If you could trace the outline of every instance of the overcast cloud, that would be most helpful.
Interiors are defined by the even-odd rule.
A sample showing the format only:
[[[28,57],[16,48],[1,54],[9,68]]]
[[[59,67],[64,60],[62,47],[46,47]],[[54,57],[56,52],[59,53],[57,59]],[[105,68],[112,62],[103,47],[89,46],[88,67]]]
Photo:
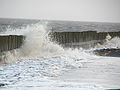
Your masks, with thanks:
[[[0,17],[3,18],[19,18],[36,19],[41,19],[58,20],[68,20],[83,21],[87,21],[110,22],[120,22],[120,0],[0,0]]]

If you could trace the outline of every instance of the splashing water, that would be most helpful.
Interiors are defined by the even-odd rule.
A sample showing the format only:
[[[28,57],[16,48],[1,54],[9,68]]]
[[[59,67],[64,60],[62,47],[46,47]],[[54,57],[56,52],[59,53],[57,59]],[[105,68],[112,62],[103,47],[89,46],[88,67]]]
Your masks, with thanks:
[[[83,59],[85,58],[84,55],[88,55],[90,58],[91,56],[89,54],[84,52],[85,51],[81,49],[71,50],[73,49],[68,49],[66,50],[62,47],[54,42],[51,41],[49,36],[49,32],[45,29],[45,26],[38,23],[33,25],[28,26],[25,28],[21,30],[15,30],[11,33],[14,34],[21,34],[19,33],[23,34],[25,37],[25,39],[22,46],[18,49],[6,52],[5,53],[4,58],[6,58],[6,64],[7,62],[7,58],[9,59],[8,62],[13,59],[13,60],[17,58],[18,59],[20,60],[20,58],[31,57],[31,58],[36,57],[50,58],[55,57],[67,57],[65,58],[71,57],[68,59],[72,58],[77,59]],[[82,56],[83,54],[83,57],[80,56]],[[22,33],[21,32],[22,30]]]
[[[120,38],[117,36],[112,38],[109,34],[108,34],[105,39],[103,43],[104,44],[98,44],[94,47],[97,48],[120,48]]]
[[[96,60],[100,58],[101,57],[99,57],[87,52],[86,50],[80,49],[65,49],[59,45],[54,42],[51,41],[49,35],[49,31],[47,31],[45,26],[39,23],[32,25],[29,26],[29,24],[26,28],[22,28],[17,30],[12,31],[11,35],[12,34],[21,34],[25,36],[25,39],[22,46],[18,49],[6,52],[4,54],[2,57],[2,63],[12,63],[12,64],[7,65],[5,66],[1,66],[0,68],[1,76],[0,74],[1,83],[9,84],[8,89],[11,87],[15,89],[17,89],[13,87],[21,86],[22,84],[21,82],[29,83],[27,82],[31,81],[34,83],[39,82],[36,84],[40,83],[41,86],[41,82],[46,82],[45,84],[47,84],[52,81],[47,80],[47,82],[41,79],[48,77],[57,77],[57,76],[62,74],[65,71],[72,69],[81,68],[84,62],[91,62],[91,60]],[[95,89],[96,90],[97,86],[95,85],[86,85],[87,89],[92,87],[92,90],[93,90],[94,87]],[[77,84],[77,88],[78,86],[79,88],[85,86],[85,85],[80,86],[82,85]],[[74,84],[69,84],[71,85],[70,86],[67,84],[64,85],[68,85],[68,87],[67,88],[71,86],[72,85],[73,88]],[[24,88],[27,87],[27,84],[23,86]],[[112,44],[114,40],[110,39],[112,40],[111,42]],[[115,40],[119,38],[114,38]],[[8,33],[10,32],[5,32]],[[14,63],[11,62],[16,62]],[[61,83],[60,86],[62,85]],[[59,88],[61,87],[56,87]]]
[[[51,54],[60,53],[58,52],[64,51],[63,48],[56,44],[50,41],[49,37],[48,36],[49,32],[48,32],[43,28],[45,27],[41,25],[37,26],[39,25],[32,27],[32,31],[31,29],[30,32],[25,35],[26,37],[26,39],[23,45],[21,50],[22,50],[24,55],[27,56],[42,56],[44,57],[51,56]]]
[[[86,53],[83,49],[74,49],[76,50],[70,49],[65,49],[59,45],[54,42],[50,41],[49,32],[44,28],[46,27],[38,23],[38,24],[33,25],[25,27],[27,28],[21,33],[25,36],[25,39],[22,46],[18,49],[6,52],[2,56],[2,63],[9,63],[21,61],[31,60],[40,61],[39,63],[45,63],[40,67],[46,67],[46,69],[44,68],[44,72],[49,73],[48,76],[51,75],[49,71],[53,74],[53,72],[54,72],[55,75],[53,76],[57,75],[59,73],[53,71],[55,70],[57,69],[58,71],[64,68],[68,69],[69,68],[78,68],[82,66],[82,63],[81,65],[80,61],[85,60],[92,59],[90,54]],[[19,33],[17,29],[17,33],[14,29],[13,33],[15,34]],[[47,68],[49,65],[49,69]],[[93,57],[95,57],[94,54]],[[47,62],[47,67],[46,65]],[[23,29],[21,30],[23,31]],[[57,66],[56,64],[57,62]],[[51,65],[52,63],[52,67]]]

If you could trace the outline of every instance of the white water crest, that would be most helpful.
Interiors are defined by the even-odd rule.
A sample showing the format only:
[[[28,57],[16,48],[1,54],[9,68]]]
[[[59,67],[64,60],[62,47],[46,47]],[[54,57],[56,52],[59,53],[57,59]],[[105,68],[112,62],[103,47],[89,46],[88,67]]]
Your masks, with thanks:
[[[21,28],[21,30],[14,30],[10,33],[13,34],[21,34],[26,37],[25,38],[25,39],[22,46],[18,49],[13,50],[2,53],[4,54],[1,57],[1,63],[11,63],[19,61],[30,60],[48,60],[50,59],[55,60],[53,59],[58,60],[59,58],[60,65],[63,67],[74,68],[78,68],[82,66],[83,65],[79,62],[82,60],[85,60],[92,59],[92,56],[94,57],[96,57],[93,55],[91,56],[88,52],[87,54],[83,49],[65,49],[61,46],[57,44],[56,43],[51,41],[49,35],[50,32],[48,32],[47,27],[44,25],[46,24],[42,25],[40,23],[36,23],[38,24],[29,25],[25,28]],[[9,29],[8,31],[5,33],[9,33]]]
[[[22,45],[21,50],[24,56],[41,56],[45,57],[53,55],[57,53],[57,54],[63,51],[64,51],[64,49],[58,45],[53,42],[50,41],[49,36],[48,37],[49,32],[47,32],[43,25],[37,25],[33,26],[31,30],[31,27],[28,29],[30,29],[28,33],[25,34],[26,39],[25,40],[23,46]]]
[[[94,47],[96,48],[101,48],[99,49],[104,48],[120,48],[120,37],[116,36],[112,38],[109,34],[108,34],[105,39],[104,41],[103,39],[103,44],[99,44],[99,43]]]
[[[81,48],[79,49],[74,49],[68,48],[70,49],[65,49],[61,46],[54,42],[52,42],[49,36],[49,33],[51,32],[48,31],[46,26],[39,23],[31,25],[30,25],[29,24],[26,28],[22,28],[18,30],[14,30],[9,34],[20,34],[25,36],[25,39],[22,46],[18,49],[17,49],[10,51],[4,53],[2,57],[3,63],[9,63],[8,65],[2,66],[0,68],[1,76],[0,74],[1,83],[8,84],[2,89],[4,90],[4,88],[9,90],[24,89],[30,89],[29,87],[31,87],[31,89],[32,90],[35,88],[37,90],[48,90],[49,87],[50,89],[51,90],[75,90],[79,89],[88,90],[101,90],[101,87],[95,83],[93,84],[87,83],[83,84],[71,82],[57,81],[51,80],[48,78],[60,76],[69,70],[75,70],[84,67],[85,63],[90,63],[94,61],[98,60],[102,57],[100,57],[88,52],[88,51]],[[9,33],[9,31],[5,32],[8,33]]]
[[[83,49],[74,49],[76,50],[70,49],[65,49],[61,46],[57,44],[56,43],[51,41],[49,35],[50,32],[47,29],[46,31],[47,27],[44,25],[39,24],[41,23],[36,23],[38,24],[29,25],[25,28],[22,28],[18,30],[14,30],[10,33],[13,34],[21,34],[26,37],[25,38],[25,39],[22,46],[18,49],[6,52],[4,54],[2,58],[4,58],[6,63],[12,62],[12,61],[17,59],[20,60],[23,58],[29,58],[27,57],[33,58],[37,57],[48,58],[59,57],[63,58],[64,56],[64,60],[68,60],[71,61],[68,59],[83,59],[87,58],[83,56],[86,56],[91,57],[90,54],[86,53]],[[9,33],[10,32],[9,30],[5,33]]]

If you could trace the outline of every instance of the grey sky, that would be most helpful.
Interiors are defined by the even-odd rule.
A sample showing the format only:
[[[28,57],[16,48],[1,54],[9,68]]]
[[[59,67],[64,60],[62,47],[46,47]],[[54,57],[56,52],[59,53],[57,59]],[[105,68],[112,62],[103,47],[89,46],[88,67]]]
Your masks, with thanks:
[[[37,19],[43,19],[60,20],[67,20],[84,21],[98,21],[107,22],[120,22],[120,0],[0,0],[0,17],[3,18],[20,18]]]

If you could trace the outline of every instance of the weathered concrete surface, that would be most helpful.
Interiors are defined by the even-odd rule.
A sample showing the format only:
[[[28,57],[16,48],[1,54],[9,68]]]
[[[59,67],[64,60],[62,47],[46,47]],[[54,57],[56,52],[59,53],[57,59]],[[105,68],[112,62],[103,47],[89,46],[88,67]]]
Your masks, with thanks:
[[[18,48],[22,45],[24,37],[21,35],[8,35],[4,36],[0,36],[0,52],[6,51]]]
[[[84,32],[53,32],[48,35],[50,36],[52,41],[56,42],[64,47],[80,47],[87,48],[95,46],[95,44],[99,43],[103,43],[102,42],[106,37],[108,33],[109,33],[111,37],[118,36],[120,36],[120,32],[102,32],[98,33],[95,31],[88,31]],[[24,38],[25,40],[25,36],[19,35],[7,35],[5,36],[0,36],[0,52],[6,51],[18,48],[22,45],[23,41]]]
[[[112,38],[116,36],[120,36],[120,32],[102,32],[98,33],[95,31],[87,31],[83,32],[54,32],[49,35],[52,37],[52,41],[54,41],[66,47],[76,47],[80,46],[84,48],[88,48],[93,46],[97,43],[102,43],[102,42],[106,37],[108,33]]]

